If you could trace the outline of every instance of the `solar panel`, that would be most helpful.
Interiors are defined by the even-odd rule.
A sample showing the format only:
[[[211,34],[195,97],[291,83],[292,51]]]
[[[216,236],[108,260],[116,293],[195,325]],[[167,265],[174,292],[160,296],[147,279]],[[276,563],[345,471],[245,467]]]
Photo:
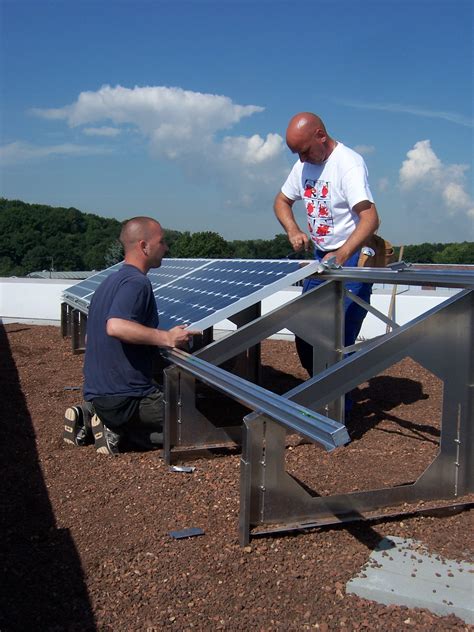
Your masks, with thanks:
[[[167,329],[180,324],[186,324],[198,329],[206,329],[254,304],[277,291],[283,289],[316,271],[318,263],[313,261],[303,267],[299,261],[281,260],[205,259],[164,259],[160,268],[150,270],[148,274],[150,279],[157,304],[161,328]],[[64,301],[86,313],[92,297],[99,284],[109,275],[121,267],[121,262],[67,289],[64,293]]]

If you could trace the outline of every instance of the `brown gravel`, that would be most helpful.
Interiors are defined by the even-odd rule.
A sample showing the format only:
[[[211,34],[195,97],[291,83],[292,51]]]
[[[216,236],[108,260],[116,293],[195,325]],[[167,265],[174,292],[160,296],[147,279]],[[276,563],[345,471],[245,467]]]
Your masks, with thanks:
[[[63,411],[79,400],[80,392],[69,388],[81,386],[82,356],[72,356],[69,341],[61,339],[57,327],[19,325],[0,326],[0,388],[4,404],[0,428],[0,455],[2,466],[0,624],[0,631],[68,631],[249,630],[401,630],[472,630],[455,616],[439,617],[425,610],[388,607],[345,594],[345,583],[359,572],[377,541],[388,534],[420,540],[431,550],[449,558],[473,560],[472,511],[446,517],[414,517],[315,530],[291,535],[257,537],[244,550],[238,546],[239,455],[235,453],[188,462],[197,467],[193,474],[170,473],[157,453],[124,453],[113,459],[96,453],[93,447],[68,448],[61,439]],[[357,389],[350,430],[353,443],[330,454],[289,436],[287,452],[287,469],[321,494],[384,486],[411,481],[422,472],[438,450],[441,382],[408,358]],[[262,352],[265,380],[282,393],[304,377],[291,342],[265,341]],[[172,540],[169,530],[200,526],[206,535],[184,540]]]

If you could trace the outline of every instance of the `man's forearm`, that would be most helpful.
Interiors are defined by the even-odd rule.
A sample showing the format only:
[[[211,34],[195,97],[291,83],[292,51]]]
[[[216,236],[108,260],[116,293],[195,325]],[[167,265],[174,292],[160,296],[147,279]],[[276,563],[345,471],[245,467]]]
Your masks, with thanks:
[[[343,265],[347,259],[351,256],[366,243],[375,232],[379,226],[379,219],[375,205],[371,204],[369,208],[365,209],[359,213],[359,222],[356,228],[343,245],[338,250],[336,254],[337,262]]]
[[[296,222],[293,212],[292,207],[293,202],[287,198],[281,191],[275,198],[274,207],[274,211],[277,218],[285,230],[288,236],[288,238],[294,250],[298,251],[304,248],[306,250],[309,245],[309,240],[307,235],[301,230]]]
[[[170,337],[167,331],[145,326],[139,323],[118,318],[110,318],[107,322],[106,328],[107,334],[120,340],[125,343],[141,345],[150,345],[164,347],[170,347]]]
[[[350,249],[350,256],[364,245],[365,245],[370,238],[378,228],[378,223],[370,219],[366,220],[361,219],[357,227],[347,241],[345,245]]]
[[[294,232],[300,231],[293,214],[292,205],[283,194],[279,193],[276,197],[274,203],[274,211],[277,218],[280,223],[285,230],[287,234]]]

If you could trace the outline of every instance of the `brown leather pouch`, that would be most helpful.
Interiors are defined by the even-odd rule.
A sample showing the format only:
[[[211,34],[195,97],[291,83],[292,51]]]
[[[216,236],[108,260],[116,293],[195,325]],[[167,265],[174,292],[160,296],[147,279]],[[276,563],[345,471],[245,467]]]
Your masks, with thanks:
[[[372,256],[368,255],[361,252],[358,262],[358,267],[385,267],[396,261],[395,253],[393,245],[389,241],[378,235],[374,234],[364,245],[372,249],[376,254]]]

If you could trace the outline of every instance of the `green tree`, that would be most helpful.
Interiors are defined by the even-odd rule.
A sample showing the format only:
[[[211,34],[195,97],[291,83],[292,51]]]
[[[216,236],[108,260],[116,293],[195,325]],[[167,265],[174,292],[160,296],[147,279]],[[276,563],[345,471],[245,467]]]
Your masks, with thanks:
[[[442,250],[446,244],[423,243],[416,245],[407,245],[404,249],[403,259],[405,262],[418,263],[434,263],[436,253]]]
[[[0,256],[0,277],[17,276],[23,274],[23,271],[19,272],[16,268],[16,266],[12,265],[12,261],[10,257],[4,256]]]
[[[286,234],[278,234],[271,240],[265,240],[261,239],[253,240],[236,240],[229,243],[233,250],[235,258],[250,259],[279,259],[284,258],[290,255],[295,258],[300,259],[312,259],[312,248],[307,252],[294,253],[288,240]]]
[[[169,256],[179,258],[231,258],[233,255],[233,251],[229,243],[217,233],[209,231],[195,233],[185,232],[180,235],[173,244],[170,250]]]
[[[446,246],[442,251],[434,254],[434,263],[453,264],[474,264],[474,242],[464,242],[460,243],[453,243]]]
[[[46,247],[42,245],[37,245],[27,251],[22,259],[21,265],[25,275],[34,271],[49,270],[51,269],[52,258],[50,256]]]
[[[124,250],[122,245],[120,241],[116,238],[110,245],[106,253],[105,252],[104,262],[106,267],[112,266],[118,263],[124,259]]]
[[[173,251],[173,248],[176,241],[181,237],[183,233],[180,231],[168,229],[164,229],[165,239],[170,251]]]
[[[83,213],[76,208],[65,208],[34,204],[28,204],[18,200],[8,200],[0,197],[0,247],[1,275],[23,275],[35,270],[50,269],[53,260],[55,270],[82,270],[90,268],[100,269],[105,266],[105,256],[111,244],[119,235],[121,223],[114,219],[102,218],[96,215]]]
[[[234,253],[234,258],[239,259],[255,259],[259,258],[259,243],[263,240],[235,240],[229,243],[232,248]]]

